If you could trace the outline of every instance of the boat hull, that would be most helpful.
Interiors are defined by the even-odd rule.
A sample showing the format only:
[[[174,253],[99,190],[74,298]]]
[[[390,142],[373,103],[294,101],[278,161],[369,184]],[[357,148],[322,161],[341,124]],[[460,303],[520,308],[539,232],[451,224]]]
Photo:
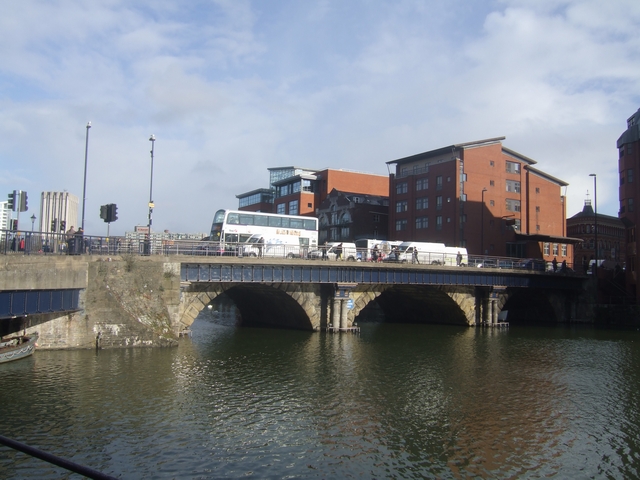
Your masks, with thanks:
[[[7,341],[3,342],[3,344],[11,343],[11,340],[17,340],[21,343],[14,345],[8,345],[0,348],[0,363],[4,363],[25,358],[33,354],[36,346],[36,342],[38,338],[38,334],[34,334],[26,336],[16,337]]]

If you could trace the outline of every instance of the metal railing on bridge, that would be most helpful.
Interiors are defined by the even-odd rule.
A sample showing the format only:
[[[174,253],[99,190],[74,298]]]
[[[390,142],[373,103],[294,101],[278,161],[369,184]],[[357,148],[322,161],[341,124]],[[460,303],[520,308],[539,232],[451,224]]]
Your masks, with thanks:
[[[130,238],[123,236],[96,236],[59,233],[0,230],[0,254],[9,255],[153,255],[188,255],[193,256],[254,257],[292,259],[337,261],[334,256],[324,254],[323,247],[307,247],[280,245],[273,245],[256,248],[255,244],[250,246],[244,243],[227,243],[221,246],[220,242],[176,239],[155,236]],[[468,255],[468,263],[462,267],[520,270],[555,273],[574,274],[571,263],[558,263],[557,268],[553,268],[552,263],[539,259]],[[442,252],[429,253],[429,264],[437,266],[446,266],[452,264]],[[371,258],[371,249],[357,249],[357,254],[343,261],[364,261]],[[399,264],[392,254],[377,258],[378,263]],[[451,268],[460,268],[453,264]]]

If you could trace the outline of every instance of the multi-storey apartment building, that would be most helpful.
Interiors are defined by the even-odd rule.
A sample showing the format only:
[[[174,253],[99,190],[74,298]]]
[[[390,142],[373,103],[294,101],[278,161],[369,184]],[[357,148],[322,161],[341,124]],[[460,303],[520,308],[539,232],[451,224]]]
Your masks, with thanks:
[[[67,230],[72,226],[77,229],[78,227],[78,210],[79,202],[78,197],[67,192],[42,192],[41,196],[40,215],[40,226],[39,230],[45,232],[61,232]]]
[[[640,184],[637,179],[640,171],[640,109],[627,119],[627,130],[617,140],[619,172],[620,179],[619,192],[620,209],[619,216],[626,228],[626,249],[625,254],[626,258],[625,279],[628,293],[640,300],[640,283],[637,278],[637,273],[640,269],[636,236],[638,223],[640,219],[637,206],[640,199]]]
[[[574,238],[580,238],[581,242],[574,246],[574,253],[573,262],[575,270],[580,273],[587,273],[590,262],[596,258],[596,242],[597,240],[597,260],[607,260],[622,267],[625,262],[625,231],[624,224],[619,218],[601,214],[597,214],[597,219],[590,199],[586,199],[584,205],[583,210],[567,220],[567,234]],[[596,240],[595,229],[597,224],[598,230],[598,235]]]
[[[452,145],[411,156],[387,162],[396,168],[390,179],[389,239],[436,242],[454,246],[466,247],[469,253],[502,256],[542,258],[549,261],[556,257],[559,262],[572,259],[572,244],[580,240],[566,237],[566,213],[565,198],[561,190],[567,183],[533,167],[537,162],[502,145],[503,137]]]

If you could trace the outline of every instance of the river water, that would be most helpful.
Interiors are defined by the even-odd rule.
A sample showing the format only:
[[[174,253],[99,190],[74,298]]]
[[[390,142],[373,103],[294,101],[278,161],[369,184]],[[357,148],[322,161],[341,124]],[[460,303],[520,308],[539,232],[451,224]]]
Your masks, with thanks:
[[[87,351],[37,351],[32,358],[0,366],[0,434],[114,476],[127,479],[282,478],[598,478],[639,478],[640,469],[640,332],[582,328],[514,327],[501,330],[429,325],[365,323],[360,334],[332,334],[236,327],[232,313],[204,312],[193,325],[193,338],[182,340],[178,348]],[[0,479],[45,479],[80,478],[56,467],[0,445]]]

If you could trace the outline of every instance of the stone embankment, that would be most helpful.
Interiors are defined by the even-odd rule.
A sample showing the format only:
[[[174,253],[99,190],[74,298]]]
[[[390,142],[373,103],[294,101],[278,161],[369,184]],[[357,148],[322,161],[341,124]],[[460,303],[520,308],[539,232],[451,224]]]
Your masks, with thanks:
[[[180,294],[180,263],[170,263],[163,257],[151,257],[129,256],[112,258],[83,256],[72,257],[8,256],[0,267],[0,288],[7,290],[25,289],[70,288],[83,289],[80,296],[80,310],[62,315],[58,314],[39,315],[26,319],[30,330],[40,333],[39,349],[95,348],[111,348],[135,346],[171,346],[177,343],[179,327],[171,321],[179,310]]]

